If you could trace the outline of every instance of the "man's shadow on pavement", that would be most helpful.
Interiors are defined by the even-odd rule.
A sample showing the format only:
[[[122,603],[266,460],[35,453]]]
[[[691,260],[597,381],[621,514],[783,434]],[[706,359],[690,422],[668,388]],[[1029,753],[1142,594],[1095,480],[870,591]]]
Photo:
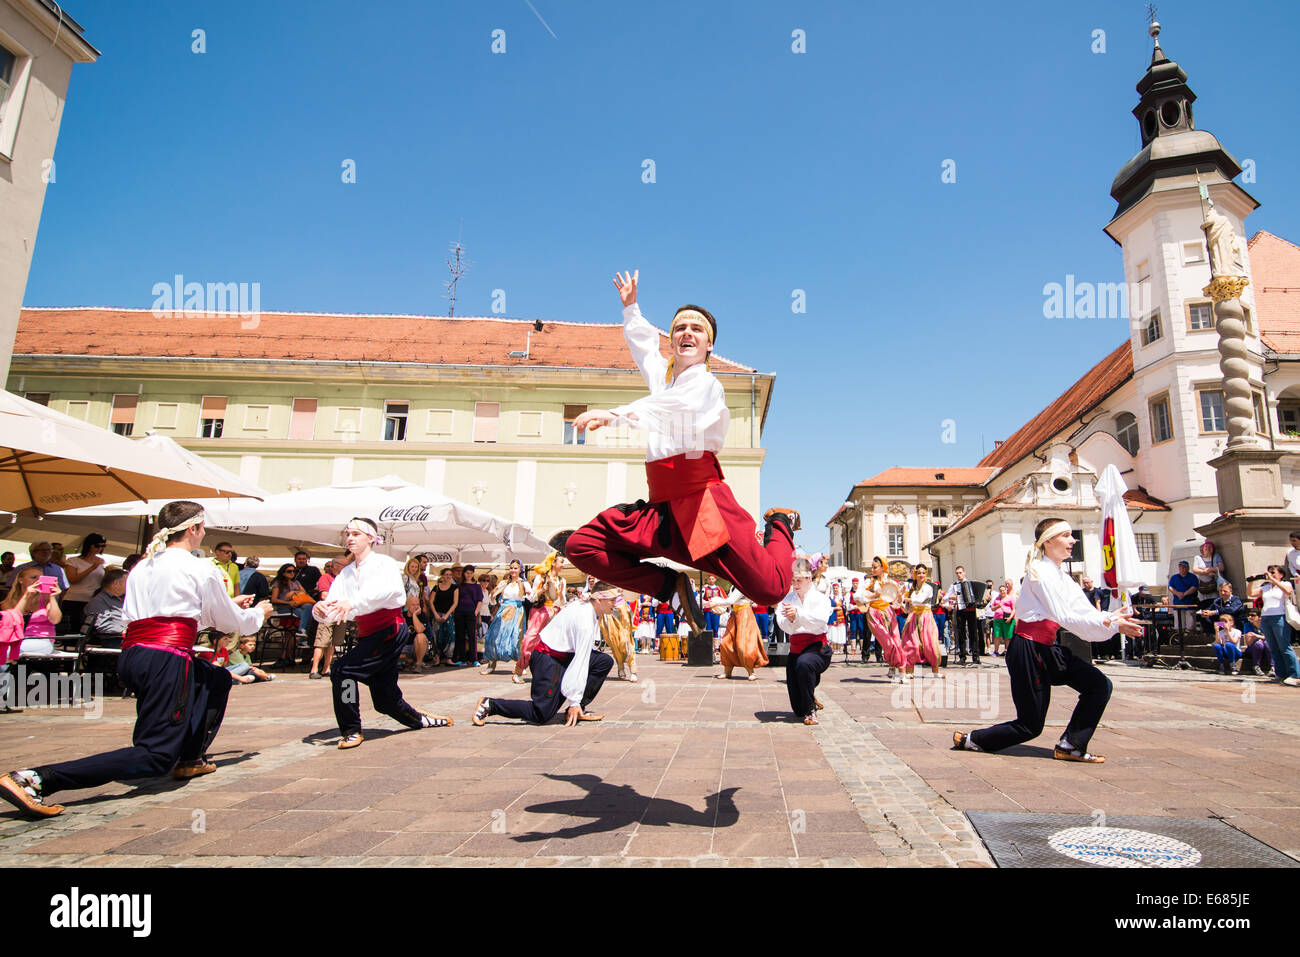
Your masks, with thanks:
[[[562,775],[544,774],[550,780],[567,781],[589,792],[583,797],[553,801],[526,807],[528,813],[553,814],[591,818],[590,823],[564,828],[554,832],[531,832],[512,838],[518,842],[534,842],[553,838],[570,839],[590,834],[616,831],[636,822],[654,827],[676,824],[708,828],[732,826],[739,820],[739,812],[734,802],[734,794],[741,788],[731,787],[705,797],[706,807],[702,812],[682,802],[646,797],[629,785],[611,785],[592,774]]]

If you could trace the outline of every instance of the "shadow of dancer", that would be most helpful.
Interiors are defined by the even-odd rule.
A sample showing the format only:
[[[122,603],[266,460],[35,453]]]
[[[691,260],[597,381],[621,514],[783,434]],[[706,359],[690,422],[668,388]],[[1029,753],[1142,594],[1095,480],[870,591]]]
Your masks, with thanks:
[[[648,826],[685,825],[705,828],[730,827],[739,820],[739,812],[734,802],[734,794],[739,788],[731,787],[707,796],[705,809],[700,811],[689,805],[674,801],[646,797],[629,785],[612,785],[591,774],[570,775],[544,774],[549,779],[568,782],[587,791],[586,796],[532,805],[525,808],[528,813],[553,814],[591,818],[588,823],[564,828],[554,832],[532,832],[514,837],[517,842],[534,842],[553,838],[572,839],[588,834],[611,832],[638,822]]]

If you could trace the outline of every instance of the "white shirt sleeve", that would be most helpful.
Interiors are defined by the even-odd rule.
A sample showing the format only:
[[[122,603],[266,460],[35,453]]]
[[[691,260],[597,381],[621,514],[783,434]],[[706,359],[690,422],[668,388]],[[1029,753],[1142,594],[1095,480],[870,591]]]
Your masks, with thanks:
[[[331,590],[331,599],[350,603],[349,619],[387,608],[400,608],[405,605],[406,594],[401,575],[401,566],[394,560],[385,555],[371,553],[363,563],[353,562],[336,578]]]
[[[829,598],[814,588],[810,588],[802,603],[796,594],[790,601],[782,601],[777,608],[777,622],[779,627],[789,634],[825,634],[828,629],[828,622],[831,612],[831,604]],[[784,612],[787,607],[794,607],[796,614],[794,621],[787,621]]]
[[[623,330],[626,342],[636,364],[646,381],[652,394],[664,388],[667,371],[667,361],[660,352],[660,332],[644,318],[636,302],[623,309]]]
[[[212,627],[224,634],[250,635],[259,632],[263,622],[263,614],[255,608],[241,609],[229,595],[223,574],[212,564],[200,561],[195,564],[198,595],[201,609],[200,628]]]
[[[565,671],[561,684],[561,692],[565,697],[565,708],[580,706],[587,684],[592,652],[594,648],[598,626],[594,610],[588,603],[583,603],[583,607],[576,608],[565,616],[563,626],[572,643],[574,657]]]
[[[658,391],[653,388],[650,395],[611,410],[630,425],[667,438],[675,446],[680,445],[689,450],[707,433],[714,430],[725,417],[729,420],[723,389],[718,380],[700,363],[680,373],[670,387],[661,382]]]
[[[1041,559],[1026,578],[1017,607],[1018,617],[1026,621],[1049,619],[1085,640],[1094,642],[1107,641],[1117,630],[1111,616],[1098,610],[1092,606],[1077,583],[1047,559]]]

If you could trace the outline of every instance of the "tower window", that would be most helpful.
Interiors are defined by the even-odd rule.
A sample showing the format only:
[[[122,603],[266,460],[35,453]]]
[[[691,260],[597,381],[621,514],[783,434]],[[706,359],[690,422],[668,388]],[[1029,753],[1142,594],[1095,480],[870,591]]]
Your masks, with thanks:
[[[1160,111],[1161,119],[1165,126],[1170,127],[1177,125],[1181,117],[1181,109],[1180,105],[1177,101],[1171,100],[1166,102],[1161,106]]]

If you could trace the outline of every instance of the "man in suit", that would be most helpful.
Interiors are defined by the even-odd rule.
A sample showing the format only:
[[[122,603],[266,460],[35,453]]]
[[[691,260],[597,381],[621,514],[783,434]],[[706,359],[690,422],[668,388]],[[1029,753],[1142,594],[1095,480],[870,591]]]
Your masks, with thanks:
[[[978,623],[978,606],[983,597],[984,587],[982,583],[968,581],[964,566],[958,565],[955,569],[956,580],[950,587],[945,597],[944,604],[953,611],[952,633],[958,654],[958,663],[964,665],[969,651],[973,664],[978,666],[983,649],[983,642]]]

